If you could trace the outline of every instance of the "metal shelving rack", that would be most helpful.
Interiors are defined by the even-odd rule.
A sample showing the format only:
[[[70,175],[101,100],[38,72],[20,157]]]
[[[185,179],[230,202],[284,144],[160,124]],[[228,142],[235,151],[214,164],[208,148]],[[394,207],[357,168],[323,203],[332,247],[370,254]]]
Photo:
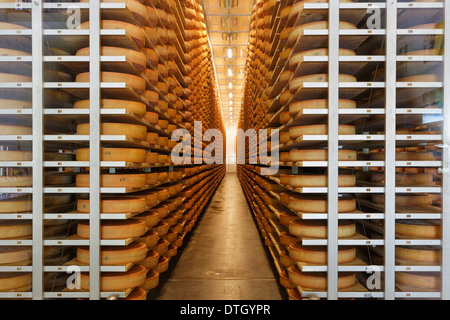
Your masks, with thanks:
[[[450,267],[448,202],[450,197],[449,180],[449,110],[449,41],[445,41],[444,56],[424,56],[398,55],[398,49],[405,37],[417,36],[420,43],[426,35],[441,35],[447,40],[450,29],[447,23],[444,29],[419,29],[405,28],[404,23],[414,16],[412,11],[423,10],[425,16],[428,12],[441,13],[445,21],[450,21],[450,7],[444,2],[400,2],[396,1],[341,3],[332,0],[328,3],[304,3],[302,12],[298,14],[295,26],[312,21],[317,13],[328,17],[329,30],[305,30],[293,46],[293,52],[308,50],[312,41],[319,42],[330,50],[327,56],[305,56],[291,76],[292,80],[303,66],[313,63],[320,72],[328,73],[328,82],[304,82],[288,102],[280,103],[280,98],[284,85],[279,84],[281,72],[286,68],[287,62],[281,65],[277,63],[277,55],[284,47],[279,48],[277,40],[273,41],[271,51],[272,62],[269,67],[273,75],[268,85],[273,86],[265,114],[274,113],[270,120],[259,120],[255,113],[247,118],[244,109],[241,120],[242,129],[255,128],[268,128],[286,131],[292,126],[313,123],[328,123],[328,135],[306,135],[274,147],[281,152],[304,147],[328,147],[328,161],[278,162],[281,167],[291,169],[293,175],[303,168],[326,168],[328,173],[328,188],[294,188],[282,185],[277,177],[265,177],[290,191],[303,194],[320,193],[328,195],[328,213],[321,214],[292,212],[303,220],[327,220],[328,239],[301,239],[302,245],[319,246],[328,246],[328,264],[323,266],[297,264],[302,272],[328,272],[328,289],[324,291],[311,291],[298,288],[303,299],[312,296],[334,300],[340,298],[379,298],[388,300],[406,298],[427,298],[450,299]],[[366,272],[368,265],[337,265],[338,246],[383,246],[384,263],[376,265],[384,276],[384,288],[377,291],[359,291],[337,290],[338,271]],[[397,77],[397,62],[435,62],[443,64],[443,82],[398,82]],[[441,248],[442,262],[439,266],[408,266],[396,264],[395,251],[396,246],[436,246]],[[411,239],[399,238],[395,232],[396,222],[402,219],[436,219],[441,221],[442,239]],[[410,187],[396,186],[396,167],[420,167],[439,168],[442,174],[441,185],[432,187]],[[387,70],[385,82],[339,82],[340,69],[348,64],[362,62],[384,62]],[[441,272],[441,292],[400,291],[395,282],[396,272]],[[398,134],[396,118],[414,114],[419,115],[433,114],[442,116],[442,133],[429,135],[415,134]],[[385,176],[384,185],[366,184],[355,187],[338,187],[338,168],[379,167],[384,168]],[[376,212],[338,213],[338,196],[342,193],[359,194],[383,193],[386,205],[383,209],[373,208]],[[367,10],[374,7],[383,10],[385,19],[383,29],[371,29],[339,30],[338,23],[343,14]],[[396,210],[395,199],[397,193],[432,193],[442,195],[441,210],[427,213],[417,208],[413,210]],[[362,225],[368,229],[374,220],[384,220],[384,227],[377,230],[384,235],[382,239],[356,238],[338,239],[338,221],[354,219],[362,221]],[[401,146],[416,146],[424,142],[431,142],[442,147],[442,161],[396,161],[396,147]],[[288,110],[289,102],[305,99],[309,93],[309,89],[320,90],[328,96],[328,109],[306,109],[288,122],[279,126],[281,113]],[[382,134],[338,135],[338,124],[344,124],[373,114],[384,115]],[[365,38],[382,36],[385,40],[386,54],[377,55],[338,56],[339,44],[354,42],[356,48]],[[442,89],[444,93],[443,108],[427,109],[406,107],[398,108],[397,103],[404,103],[411,92],[415,97],[432,89]],[[385,161],[338,161],[338,151],[339,145],[352,149],[358,149],[358,143],[364,148],[385,148]],[[367,89],[383,88],[386,94],[371,104],[376,107],[360,106],[355,109],[337,109],[339,98],[352,99]],[[273,29],[271,39],[277,39],[281,26],[279,19],[279,10],[275,9],[271,25]],[[241,174],[249,179],[247,172],[258,175],[257,164],[240,166]],[[277,1],[277,8],[282,8],[298,1]],[[271,197],[281,200],[278,192],[269,191]],[[258,144],[258,139],[249,142],[250,149]],[[251,201],[253,210],[259,205]],[[272,211],[279,215],[276,208],[271,207]],[[248,183],[243,182],[244,189],[248,188]],[[256,91],[260,98],[263,91]],[[360,89],[353,93],[349,90]]]

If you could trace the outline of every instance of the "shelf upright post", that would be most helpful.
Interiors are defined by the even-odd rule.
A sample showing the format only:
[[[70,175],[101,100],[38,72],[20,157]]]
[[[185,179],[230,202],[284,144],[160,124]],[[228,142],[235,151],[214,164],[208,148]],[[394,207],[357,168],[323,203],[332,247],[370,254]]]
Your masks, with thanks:
[[[90,110],[89,120],[90,126],[90,160],[89,164],[90,182],[89,192],[90,202],[90,214],[89,218],[90,232],[89,246],[90,252],[89,274],[90,290],[89,296],[91,300],[100,300],[100,85],[100,19],[100,1],[91,0],[89,8],[89,24],[90,28],[89,35],[89,39],[90,53],[89,58],[90,84],[89,88]]]
[[[444,94],[443,115],[442,136],[443,140],[442,157],[443,170],[442,173],[442,255],[442,266],[441,270],[442,282],[442,290],[441,297],[445,300],[450,300],[450,171],[450,130],[448,126],[450,125],[450,4],[446,1],[444,4],[444,21],[446,21],[444,28],[444,65]]]
[[[329,55],[328,72],[329,76],[328,85],[328,219],[327,260],[327,280],[328,284],[327,295],[328,300],[338,300],[338,165],[339,137],[338,133],[339,119],[339,20],[339,1],[329,1],[329,19],[328,42]]]
[[[397,0],[387,0],[386,5],[386,58],[385,101],[385,218],[384,225],[385,239],[384,252],[385,300],[395,300],[395,203],[396,183],[395,179],[396,157],[395,153],[396,145],[396,79],[397,75],[396,68],[397,46]]]
[[[43,152],[44,148],[43,141],[43,88],[44,90],[43,77],[43,1],[32,1],[32,10],[31,14],[33,35],[32,38],[32,132],[33,136],[32,145],[32,155],[33,159],[32,170],[33,179],[32,210],[32,238],[33,242],[32,249],[32,300],[42,300],[44,291],[43,282],[43,211],[44,193]]]

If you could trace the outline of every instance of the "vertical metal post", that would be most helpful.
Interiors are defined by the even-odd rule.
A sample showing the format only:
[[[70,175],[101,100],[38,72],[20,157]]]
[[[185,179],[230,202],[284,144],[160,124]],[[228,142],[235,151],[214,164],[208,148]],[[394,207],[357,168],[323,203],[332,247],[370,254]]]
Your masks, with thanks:
[[[446,1],[444,4],[444,17],[445,21],[444,38],[444,87],[443,122],[442,129],[443,139],[442,160],[443,164],[442,179],[442,270],[442,299],[446,300],[450,300],[450,180],[450,131],[449,127],[450,123],[450,4]]]
[[[395,163],[396,157],[395,153],[396,145],[396,80],[397,34],[397,0],[388,0],[386,4],[386,48],[385,111],[385,211],[385,238],[384,251],[385,292],[385,300],[395,300],[395,191]]]
[[[43,294],[43,230],[44,184],[43,175],[43,94],[43,1],[32,1],[32,28],[33,32],[32,41],[32,130],[33,137],[32,144],[33,163],[32,166],[33,184],[33,188],[32,202],[33,206],[32,223],[32,238],[33,242],[32,251],[32,300],[43,300]]]
[[[338,296],[338,156],[339,138],[338,134],[339,118],[339,21],[339,1],[329,1],[329,21],[328,48],[329,52],[328,73],[328,166],[328,235],[327,244],[328,256],[327,275],[328,287],[327,298],[330,300],[337,300]]]
[[[89,88],[90,104],[90,114],[89,118],[90,124],[90,186],[89,190],[90,202],[90,214],[89,218],[90,230],[90,239],[89,243],[90,255],[89,275],[90,291],[90,300],[100,300],[100,55],[100,1],[95,1],[91,0],[89,10],[89,24],[90,28],[89,35],[90,56],[89,58],[90,84]]]

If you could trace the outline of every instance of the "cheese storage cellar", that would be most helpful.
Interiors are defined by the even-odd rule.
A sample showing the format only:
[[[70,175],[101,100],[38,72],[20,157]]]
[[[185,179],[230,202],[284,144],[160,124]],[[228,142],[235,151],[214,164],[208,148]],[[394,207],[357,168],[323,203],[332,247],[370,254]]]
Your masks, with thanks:
[[[443,0],[0,0],[0,300],[450,300],[450,41],[445,41],[449,33],[450,1]],[[250,311],[268,312],[268,305]]]

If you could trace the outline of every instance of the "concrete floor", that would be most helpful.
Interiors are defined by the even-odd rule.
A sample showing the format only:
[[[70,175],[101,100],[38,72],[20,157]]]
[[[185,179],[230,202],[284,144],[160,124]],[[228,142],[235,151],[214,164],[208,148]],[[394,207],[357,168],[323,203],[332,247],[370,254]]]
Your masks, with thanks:
[[[220,185],[208,207],[199,220],[186,245],[182,248],[175,265],[171,260],[171,268],[161,275],[159,287],[149,293],[149,299],[166,300],[280,300],[286,292],[278,285],[273,268],[247,203],[238,179],[236,173],[228,173]]]

